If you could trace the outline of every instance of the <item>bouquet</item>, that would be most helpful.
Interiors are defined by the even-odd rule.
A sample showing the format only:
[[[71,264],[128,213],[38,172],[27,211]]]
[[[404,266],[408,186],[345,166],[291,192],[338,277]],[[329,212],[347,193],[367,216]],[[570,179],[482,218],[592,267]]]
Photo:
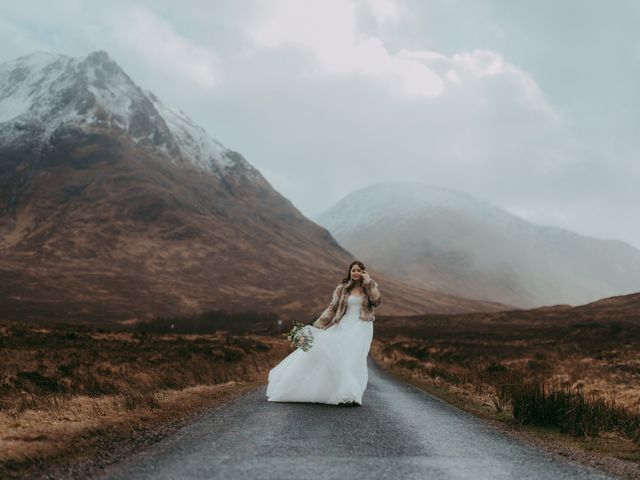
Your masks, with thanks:
[[[291,343],[291,347],[302,348],[306,352],[312,347],[313,343],[313,336],[309,328],[305,325],[299,322],[294,322],[294,326],[289,333],[285,334]]]

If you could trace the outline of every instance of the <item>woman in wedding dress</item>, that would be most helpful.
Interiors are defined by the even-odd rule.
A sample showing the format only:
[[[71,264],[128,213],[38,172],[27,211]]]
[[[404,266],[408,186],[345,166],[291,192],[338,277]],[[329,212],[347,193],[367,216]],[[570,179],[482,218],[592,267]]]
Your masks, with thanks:
[[[381,303],[382,297],[375,282],[366,271],[363,262],[355,261],[349,265],[347,276],[335,289],[331,303],[313,324],[305,326],[313,336],[313,346],[306,352],[300,346],[269,372],[267,392],[268,401],[279,402],[307,402],[333,404],[361,405],[363,393],[368,383],[367,359],[373,335],[374,308]]]

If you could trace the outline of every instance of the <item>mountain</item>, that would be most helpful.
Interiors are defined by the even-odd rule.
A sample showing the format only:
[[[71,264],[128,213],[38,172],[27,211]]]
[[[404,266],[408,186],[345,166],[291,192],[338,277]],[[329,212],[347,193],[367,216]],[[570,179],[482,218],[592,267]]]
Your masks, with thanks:
[[[223,146],[183,113],[165,106],[154,94],[138,87],[105,51],[97,51],[81,58],[37,52],[0,65],[0,278],[0,317],[5,319],[122,322],[133,322],[160,317],[193,315],[212,310],[272,312],[286,319],[311,320],[322,311],[353,256],[323,228],[306,218],[238,153]],[[388,314],[433,311],[497,310],[505,305],[438,294],[391,279],[371,268],[372,276],[379,281],[386,299],[380,311]]]
[[[633,319],[640,320],[640,293],[625,295],[621,295],[605,298],[573,308],[577,312],[587,312],[604,316],[611,318],[624,318],[628,320]]]
[[[381,182],[351,193],[313,220],[329,230],[339,243],[360,258],[366,259],[382,272],[421,287],[458,296],[495,301],[526,308],[559,303],[580,304],[608,296],[640,291],[640,251],[622,241],[593,239],[559,228],[532,224],[504,210],[459,191],[416,182]]]

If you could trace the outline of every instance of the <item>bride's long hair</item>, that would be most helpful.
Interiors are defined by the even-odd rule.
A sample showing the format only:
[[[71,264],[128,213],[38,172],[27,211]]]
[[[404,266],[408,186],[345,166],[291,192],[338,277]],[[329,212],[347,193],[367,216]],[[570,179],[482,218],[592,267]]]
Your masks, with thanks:
[[[357,260],[352,262],[351,263],[348,268],[346,277],[342,280],[342,284],[347,284],[349,290],[353,287],[354,283],[351,278],[351,270],[353,266],[357,264],[362,270],[366,270],[365,265],[360,261]]]

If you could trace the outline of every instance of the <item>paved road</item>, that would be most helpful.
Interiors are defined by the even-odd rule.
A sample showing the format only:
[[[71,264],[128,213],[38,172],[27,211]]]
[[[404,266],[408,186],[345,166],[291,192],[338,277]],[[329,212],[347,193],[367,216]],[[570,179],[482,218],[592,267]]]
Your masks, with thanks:
[[[360,407],[348,407],[317,404],[267,402],[265,397],[266,385],[257,389],[216,411],[119,465],[110,467],[104,479],[248,479],[273,480],[296,479],[524,479],[597,479],[612,478],[584,467],[552,460],[544,452],[506,436],[480,420],[412,386],[398,382],[381,369],[369,358],[369,382]]]

